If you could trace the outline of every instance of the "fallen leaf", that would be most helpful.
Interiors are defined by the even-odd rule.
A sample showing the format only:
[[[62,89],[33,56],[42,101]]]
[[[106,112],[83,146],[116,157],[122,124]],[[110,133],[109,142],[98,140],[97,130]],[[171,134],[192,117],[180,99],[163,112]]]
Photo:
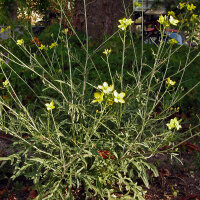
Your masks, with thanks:
[[[12,194],[11,194],[8,199],[9,200],[17,200],[17,198]]]
[[[7,187],[5,187],[1,190],[0,191],[0,200],[1,198],[1,197],[5,191],[6,192],[8,190]]]
[[[111,153],[110,152],[106,150],[99,150],[96,152],[98,152],[100,156],[104,159],[106,159],[111,158],[109,159],[114,159],[114,156],[109,154]]]
[[[34,37],[32,41],[32,43],[36,43],[38,46],[42,46],[40,45],[42,44],[37,37]]]
[[[162,169],[160,170],[159,171],[160,175],[165,176],[170,176],[171,174],[168,169]]]
[[[29,193],[29,197],[27,197],[33,199],[37,197],[37,192],[35,190],[31,190]]]
[[[23,191],[24,192],[30,191],[29,190],[30,187],[28,186],[24,188]]]
[[[185,142],[181,145],[185,147],[186,147],[189,153],[192,153],[190,152],[195,151],[200,152],[199,147],[195,145],[190,142]]]
[[[159,147],[159,150],[162,151],[170,149],[170,146],[166,146],[162,147]]]

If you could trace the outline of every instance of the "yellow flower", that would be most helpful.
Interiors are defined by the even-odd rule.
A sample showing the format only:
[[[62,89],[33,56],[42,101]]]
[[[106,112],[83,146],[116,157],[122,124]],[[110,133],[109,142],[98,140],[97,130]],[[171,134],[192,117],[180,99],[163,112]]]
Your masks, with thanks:
[[[126,19],[125,22],[126,25],[128,26],[132,24],[133,23],[135,22],[130,19]]]
[[[65,28],[62,32],[65,34],[67,34],[69,30],[67,29],[69,28]]]
[[[178,43],[177,40],[173,39],[171,39],[167,42],[171,45],[173,45]]]
[[[175,108],[175,110],[172,106],[170,109],[172,111],[173,110],[177,112],[180,110],[180,107]]]
[[[169,22],[171,22],[169,23],[175,26],[179,23],[179,20],[173,18],[173,16],[170,16]]]
[[[108,104],[112,106],[114,102],[112,99],[108,99]]]
[[[21,40],[17,40],[17,45],[21,45],[25,42],[24,41],[22,38]]]
[[[169,87],[171,84],[171,86],[175,85],[176,82],[171,80],[170,78],[167,78],[166,83]]]
[[[118,25],[118,29],[119,28],[122,30],[126,30],[126,27],[128,27],[124,24],[120,24],[122,25]]]
[[[58,72],[61,73],[62,71],[62,69],[59,69]]]
[[[110,85],[109,87],[107,82],[104,82],[103,85],[99,85],[98,88],[104,91],[102,92],[106,94],[108,93],[110,93],[114,90],[114,86],[112,85]]]
[[[11,26],[8,26],[6,29],[7,31],[10,30],[11,30]]]
[[[163,24],[165,20],[166,19],[162,16],[164,15],[160,15],[159,20],[156,20],[161,24]]]
[[[185,7],[185,3],[179,3],[179,6],[180,10],[184,8]]]
[[[6,30],[4,28],[1,28],[0,33],[2,33]]]
[[[136,7],[141,7],[141,4],[139,2],[135,2],[134,5]]]
[[[178,130],[183,127],[179,124],[180,119],[179,122],[176,117],[175,118],[170,120],[170,123],[165,124],[168,126],[169,130],[176,128]]]
[[[166,15],[165,16],[161,15],[160,16],[158,21],[157,19],[158,22],[164,26],[168,27],[169,25],[168,19]]]
[[[170,15],[174,17],[175,17],[175,13],[172,11],[168,11],[168,16],[170,16]]]
[[[38,48],[41,50],[45,49],[46,48],[45,45],[41,44],[42,45]]]
[[[192,5],[194,4],[189,5],[191,4],[187,4],[187,10],[191,11],[194,10],[195,10],[196,6]]]
[[[122,18],[124,19],[119,20],[120,24],[119,26],[118,24],[118,28],[120,28],[122,30],[126,30],[127,26],[131,25],[131,24],[135,22],[130,19]]]
[[[97,102],[101,103],[103,100],[104,93],[102,92],[103,93],[95,92],[94,95],[95,100],[92,101],[92,103],[96,103]]]
[[[111,53],[111,49],[109,50],[110,49],[105,49],[103,53],[103,54],[107,55]]]
[[[48,111],[51,110],[53,110],[55,108],[54,103],[52,100],[50,104],[48,103],[45,104],[45,106],[46,106]]]
[[[114,94],[114,102],[119,103],[125,103],[124,99],[123,99],[125,95],[125,93],[124,92],[118,93],[115,89]]]
[[[53,43],[48,47],[51,49],[56,46],[59,45],[55,42]]]
[[[192,17],[195,19],[197,19],[198,15],[193,14]]]
[[[190,21],[197,20],[198,15],[194,14],[193,13],[190,19]]]
[[[3,87],[7,87],[9,84],[8,80],[5,80],[3,83]]]

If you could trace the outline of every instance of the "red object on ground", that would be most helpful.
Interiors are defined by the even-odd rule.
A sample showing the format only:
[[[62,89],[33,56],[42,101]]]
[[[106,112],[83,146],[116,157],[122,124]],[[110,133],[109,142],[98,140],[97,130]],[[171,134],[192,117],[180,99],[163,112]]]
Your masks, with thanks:
[[[165,31],[170,32],[174,32],[178,33],[179,31],[180,30],[170,29],[165,29]]]
[[[194,151],[199,152],[200,152],[199,147],[195,145],[190,142],[185,142],[181,145],[185,147],[186,147],[189,153]]]
[[[111,153],[110,152],[106,150],[99,150],[96,152],[98,152],[100,156],[104,159],[106,159],[111,158],[109,159],[114,159],[114,156],[109,154]]]
[[[14,195],[10,195],[8,199],[9,200],[17,200],[17,199]]]
[[[3,194],[5,194],[3,193],[8,191],[7,187],[5,187],[1,190],[0,191],[0,199],[1,199]]]
[[[37,37],[34,37],[32,41],[32,43],[36,43],[38,46],[42,46],[40,45],[42,44]]]
[[[29,193],[29,198],[31,199],[35,199],[37,196],[37,192],[35,190],[31,190]]]

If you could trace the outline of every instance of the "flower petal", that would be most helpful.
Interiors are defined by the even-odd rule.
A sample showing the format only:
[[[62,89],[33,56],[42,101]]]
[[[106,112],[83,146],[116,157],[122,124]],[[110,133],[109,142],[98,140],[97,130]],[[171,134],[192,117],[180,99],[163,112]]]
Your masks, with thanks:
[[[124,91],[123,93],[122,91],[119,95],[120,98],[123,98],[125,95]]]
[[[114,94],[114,96],[117,97],[118,95],[118,93],[115,89]]]
[[[104,82],[103,85],[103,87],[107,88],[108,87],[108,83],[106,82]]]

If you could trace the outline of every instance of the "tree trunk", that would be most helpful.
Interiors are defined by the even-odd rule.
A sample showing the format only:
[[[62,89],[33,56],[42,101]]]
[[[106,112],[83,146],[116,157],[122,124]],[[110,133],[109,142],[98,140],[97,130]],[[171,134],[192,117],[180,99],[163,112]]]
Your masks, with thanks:
[[[88,34],[95,40],[101,40],[104,34],[108,35],[112,34],[117,26],[118,22],[118,20],[124,17],[125,17],[125,13],[123,3],[124,2],[127,9],[128,7],[128,9],[132,8],[131,3],[129,3],[133,1],[127,0],[85,0],[86,2],[87,21],[88,29]],[[86,29],[84,11],[84,0],[75,0],[74,14],[73,19],[73,25],[75,29],[80,30],[85,32]]]

